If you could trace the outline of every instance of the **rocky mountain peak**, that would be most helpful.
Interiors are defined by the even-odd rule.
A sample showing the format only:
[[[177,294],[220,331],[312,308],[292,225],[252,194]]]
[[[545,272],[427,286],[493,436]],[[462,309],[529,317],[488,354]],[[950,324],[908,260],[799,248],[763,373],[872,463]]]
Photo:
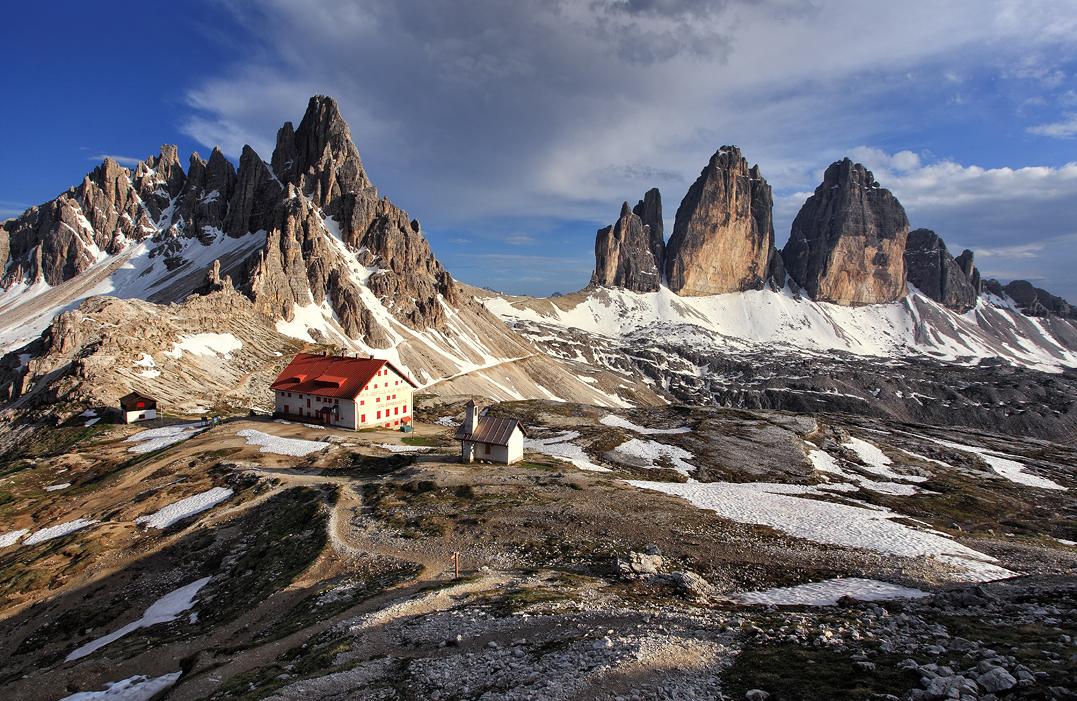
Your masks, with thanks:
[[[682,201],[676,214],[674,229],[666,249],[665,273],[670,290],[682,295],[709,295],[763,288],[774,266],[775,258],[771,188],[762,177],[757,166],[751,169],[737,146],[723,146],[712,157]]]
[[[635,292],[653,292],[660,289],[662,250],[655,251],[654,231],[626,201],[622,206],[617,223],[598,231],[595,244],[596,268],[591,281],[592,285],[621,287]],[[640,201],[636,209],[653,221],[658,216],[658,241],[661,242],[661,206],[657,189],[647,193],[644,200]]]
[[[653,188],[645,194],[644,199],[640,200],[633,209],[633,213],[639,217],[643,225],[649,232],[650,246],[656,265],[660,275],[664,274],[665,264],[665,243],[661,196],[658,188]]]
[[[984,282],[984,287],[989,291],[999,296],[1007,296],[1012,299],[1026,316],[1039,317],[1045,317],[1052,315],[1064,318],[1077,319],[1077,309],[1062,298],[1051,294],[1044,289],[1036,287],[1030,282],[1023,280],[1014,280],[1002,286],[997,280],[992,279]]]
[[[909,232],[904,255],[908,282],[932,299],[960,313],[964,313],[975,306],[980,292],[979,275],[973,264],[973,255],[971,251],[965,250],[960,262],[950,254],[941,238],[933,231],[921,228]]]
[[[870,171],[846,158],[828,166],[822,182],[804,204],[793,223],[790,238],[781,253],[789,276],[815,300],[850,305],[892,302],[907,295],[904,253],[909,224],[904,209],[889,191],[880,187]]]
[[[310,99],[306,112],[297,129],[293,130],[290,122],[285,124],[278,133],[277,144],[271,163],[274,172],[282,183],[293,183],[318,206],[335,216],[340,212],[343,205],[342,198],[349,194],[353,195],[372,186],[363,168],[357,149],[352,141],[349,127],[340,114],[337,102],[331,97],[316,95]]]

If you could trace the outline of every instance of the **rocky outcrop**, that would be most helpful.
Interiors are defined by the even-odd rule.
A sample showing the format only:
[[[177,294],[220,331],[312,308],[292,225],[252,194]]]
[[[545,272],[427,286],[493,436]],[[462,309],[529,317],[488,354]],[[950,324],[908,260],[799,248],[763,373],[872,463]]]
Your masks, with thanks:
[[[781,253],[789,276],[815,300],[847,305],[856,305],[893,302],[907,295],[904,253],[909,225],[904,209],[890,191],[880,188],[870,171],[846,158],[829,166],[820,185],[802,207],[792,225],[790,238]]]
[[[666,249],[665,274],[669,288],[680,295],[697,296],[761,289],[776,266],[775,259],[771,188],[762,177],[757,166],[750,168],[736,146],[725,146],[716,152],[686,195],[676,213],[674,229]]]
[[[633,213],[639,217],[645,229],[649,234],[649,245],[660,277],[664,275],[666,253],[665,248],[664,225],[662,211],[661,195],[657,188],[653,188],[645,194],[644,199],[640,200],[633,209]]]
[[[590,284],[611,287],[621,287],[631,291],[644,293],[657,291],[660,287],[662,277],[660,263],[662,251],[659,247],[657,256],[652,226],[645,224],[641,216],[630,208],[628,202],[624,202],[617,223],[598,231],[595,245],[596,267]],[[660,205],[656,189],[647,194],[651,200],[650,207],[642,200],[635,208],[653,221],[658,216],[658,245],[665,245],[661,238]]]
[[[130,172],[107,157],[102,164],[86,177],[81,185],[40,206],[31,208],[17,218],[4,222],[0,235],[0,253],[7,263],[0,285],[6,288],[20,282],[33,283],[39,281],[55,286],[85,271],[103,255],[117,253],[130,242],[137,242],[156,231],[130,181]]]
[[[160,155],[148,158],[131,171],[108,159],[77,188],[4,224],[0,232],[0,260],[7,261],[1,285],[42,281],[54,286],[81,274],[108,254],[116,254],[135,243],[152,236],[148,257],[164,279],[153,295],[154,301],[171,301],[220,288],[229,275],[262,313],[292,321],[296,306],[328,304],[349,336],[381,349],[392,343],[367,305],[376,297],[400,323],[417,330],[442,325],[446,317],[445,305],[458,305],[456,284],[432,254],[418,223],[378,193],[368,178],[335,100],[315,95],[297,129],[287,122],[279,132],[270,168],[249,145],[244,148],[237,171],[218,148],[205,160],[193,153],[185,174],[174,146],[162,146]],[[226,252],[219,257],[215,280],[204,279],[201,246],[264,234],[265,245],[256,250],[258,238],[241,244],[225,242]]]
[[[1011,298],[1026,316],[1043,317],[1050,315],[1071,319],[1077,319],[1077,309],[1060,297],[1053,295],[1042,289],[1034,286],[1029,282],[1024,280],[1015,280],[1003,286],[997,281],[993,279],[984,283],[987,290],[999,296],[1007,296]]]
[[[928,297],[960,313],[964,313],[975,306],[979,295],[979,274],[973,263],[973,253],[968,250],[963,251],[960,262],[950,254],[941,238],[931,230],[921,228],[909,232],[905,249],[904,258],[908,282]]]

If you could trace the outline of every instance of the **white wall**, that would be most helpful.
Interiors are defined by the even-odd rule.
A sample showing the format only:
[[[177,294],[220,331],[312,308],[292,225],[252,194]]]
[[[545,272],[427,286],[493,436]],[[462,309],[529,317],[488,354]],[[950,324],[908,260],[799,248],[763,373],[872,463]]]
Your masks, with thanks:
[[[156,418],[156,409],[141,409],[124,413],[125,423],[129,424],[141,420],[150,420]]]

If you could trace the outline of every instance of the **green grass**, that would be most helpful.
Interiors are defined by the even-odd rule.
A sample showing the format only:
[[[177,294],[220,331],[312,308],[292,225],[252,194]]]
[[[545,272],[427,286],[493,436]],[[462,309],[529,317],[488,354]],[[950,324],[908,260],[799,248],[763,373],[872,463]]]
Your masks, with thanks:
[[[411,446],[424,447],[439,447],[449,445],[448,442],[437,437],[429,436],[406,435],[400,440],[403,444]]]

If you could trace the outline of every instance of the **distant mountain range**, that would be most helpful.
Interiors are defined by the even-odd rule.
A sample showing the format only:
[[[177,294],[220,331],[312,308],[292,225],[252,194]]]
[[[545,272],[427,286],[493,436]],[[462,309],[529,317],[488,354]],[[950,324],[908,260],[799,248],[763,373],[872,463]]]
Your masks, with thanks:
[[[482,395],[495,399],[546,398],[609,405],[684,402],[813,411],[848,411],[1051,436],[1077,427],[1077,312],[1063,300],[1024,282],[983,281],[968,250],[955,258],[933,231],[911,228],[901,204],[862,166],[847,159],[833,164],[797,216],[784,249],[775,249],[770,186],[734,146],[720,148],[680,203],[669,240],[664,239],[661,195],[656,188],[596,235],[596,271],[586,291],[542,300],[499,295],[457,283],[432,254],[419,225],[372,186],[334,100],[315,95],[298,127],[283,125],[269,163],[246,146],[237,171],[218,148],[205,160],[195,153],[185,172],[172,145],[129,171],[108,158],[76,187],[2,225],[0,257],[6,261],[0,285],[0,342],[9,353],[0,363],[0,392],[13,412],[47,403],[107,403],[135,388],[194,411],[220,401],[260,407],[280,353],[311,346],[388,356],[429,391]],[[199,333],[230,335],[245,351],[202,357],[173,351],[183,338]]]

